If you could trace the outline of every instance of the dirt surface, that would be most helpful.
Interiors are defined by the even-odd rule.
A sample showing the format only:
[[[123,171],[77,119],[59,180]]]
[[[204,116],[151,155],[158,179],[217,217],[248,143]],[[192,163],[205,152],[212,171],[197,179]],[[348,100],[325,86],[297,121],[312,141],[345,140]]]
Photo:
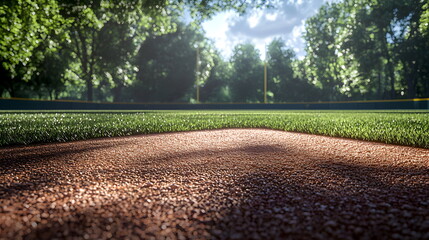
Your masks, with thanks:
[[[0,239],[44,239],[51,238],[104,239],[108,238],[151,239],[169,238],[174,239],[277,239],[429,239],[429,150],[344,139],[260,129],[231,129],[223,130],[174,133],[103,139],[37,146],[0,148]]]

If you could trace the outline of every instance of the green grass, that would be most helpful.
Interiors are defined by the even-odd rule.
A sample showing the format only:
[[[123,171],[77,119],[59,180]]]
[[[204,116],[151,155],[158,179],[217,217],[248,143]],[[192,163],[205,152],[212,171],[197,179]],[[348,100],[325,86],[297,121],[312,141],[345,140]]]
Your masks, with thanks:
[[[2,111],[0,115],[0,146],[41,143],[54,142],[62,142],[103,137],[122,136],[139,134],[229,128],[265,128],[324,135],[338,137],[342,137],[429,148],[429,111],[287,111],[149,111],[143,112],[133,111],[123,112],[117,111],[109,113],[101,111],[74,112],[70,111],[58,113],[46,111],[41,113],[33,112],[8,112]]]

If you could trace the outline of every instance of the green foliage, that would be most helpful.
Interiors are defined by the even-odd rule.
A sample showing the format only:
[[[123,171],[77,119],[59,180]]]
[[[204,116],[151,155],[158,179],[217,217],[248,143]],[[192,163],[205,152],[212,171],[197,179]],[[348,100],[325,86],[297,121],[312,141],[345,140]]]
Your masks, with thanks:
[[[187,94],[194,89],[195,84],[203,85],[209,76],[210,71],[213,66],[212,50],[208,43],[204,39],[203,35],[191,26],[186,26],[178,22],[176,32],[158,36],[154,35],[150,35],[140,48],[140,51],[137,57],[136,64],[139,70],[137,74],[137,80],[134,87],[135,90],[134,99],[138,101],[149,102],[163,102],[188,101]],[[199,64],[197,64],[197,56]],[[198,77],[198,82],[195,78]]]
[[[424,6],[423,7],[423,11],[421,15],[420,22],[420,30],[423,34],[428,35],[429,33],[429,2],[426,2]]]
[[[200,90],[201,92],[200,97],[200,101],[205,102],[232,102],[231,95],[229,86],[232,80],[232,74],[231,63],[223,60],[219,53],[214,52],[213,57],[213,67],[210,71],[209,76],[207,80],[204,85],[202,85]]]
[[[36,68],[31,61],[33,54],[42,42],[49,42],[47,48],[54,52],[59,43],[53,40],[53,36],[62,34],[63,29],[67,22],[60,16],[58,3],[54,0],[3,0],[0,5],[0,58],[3,69],[7,71],[10,79],[18,77],[23,80],[29,81]]]
[[[427,53],[429,39],[424,33],[426,8],[422,1],[409,1],[405,0],[389,1],[357,0],[345,0],[341,2],[324,5],[315,16],[311,17],[306,23],[305,38],[307,42],[307,55],[303,63],[308,68],[306,75],[310,81],[319,87],[326,98],[331,100],[352,99],[380,99],[404,97],[412,98],[428,96],[429,92],[428,75],[429,69]]]
[[[18,96],[20,91],[27,86],[20,80],[37,81],[28,85],[35,86],[41,79],[33,74],[46,71],[38,68],[44,66],[43,61],[44,56],[54,56],[50,54],[62,48],[70,52],[73,62],[63,61],[64,76],[72,76],[65,85],[74,82],[76,86],[84,84],[86,88],[86,100],[94,100],[94,93],[98,100],[106,100],[110,94],[116,102],[121,100],[123,91],[134,81],[136,70],[133,62],[138,48],[150,33],[154,35],[162,35],[176,31],[176,25],[175,20],[187,9],[196,17],[194,25],[202,20],[211,16],[217,12],[230,9],[243,12],[250,7],[260,7],[268,5],[268,0],[262,0],[251,3],[243,0],[229,1],[217,1],[213,0],[197,1],[188,1],[120,0],[116,1],[100,0],[82,0],[78,1],[70,0],[3,0],[0,5],[0,53],[1,67],[0,95],[6,90],[10,96]],[[208,64],[203,66],[199,79],[200,85],[204,83],[212,66]],[[205,61],[210,63],[211,54],[202,53],[202,57],[208,57]],[[117,58],[113,58],[115,53]]]
[[[65,18],[72,20],[70,29],[72,42],[72,49],[80,65],[76,71],[78,76],[85,81],[87,91],[86,100],[93,101],[93,88],[112,88],[114,100],[120,100],[122,90],[131,83],[135,71],[131,63],[137,52],[133,51],[145,40],[149,32],[153,36],[166,34],[176,31],[176,17],[182,13],[184,8],[188,8],[194,16],[198,16],[197,21],[211,16],[215,13],[222,10],[231,9],[242,11],[256,4],[251,4],[243,0],[231,1],[173,1],[121,0],[117,1],[87,0],[81,1],[61,0],[62,13]],[[113,66],[104,62],[104,66],[99,66],[99,52],[107,49],[102,46],[106,39],[103,30],[110,31],[111,27],[122,28],[108,34],[114,36],[111,40],[109,46],[123,51],[126,60]],[[261,0],[255,5],[259,7],[266,5],[268,1]],[[108,73],[110,81],[101,74],[97,75],[97,71]],[[127,72],[119,77],[112,71]],[[203,82],[208,76],[201,76],[199,81]],[[201,71],[203,75],[211,69],[206,69]],[[111,71],[106,70],[108,64]]]
[[[309,80],[320,87],[329,100],[339,100],[338,92],[342,85],[340,77],[340,65],[338,61],[340,47],[337,41],[337,34],[339,27],[340,10],[339,5],[334,3],[325,5],[321,8],[317,14],[306,21],[306,29],[304,37],[307,43],[306,50],[308,53],[305,60],[306,64],[305,66],[309,69]]]
[[[152,111],[147,112],[85,113],[4,113],[0,114],[0,146],[19,144],[28,144],[48,142],[60,142],[102,137],[123,136],[135,134],[143,134],[182,131],[228,128],[266,128],[323,135],[337,137],[342,137],[429,148],[429,117],[427,112],[380,112],[360,111],[356,112],[346,111]]]
[[[197,85],[200,90],[200,101],[262,102],[263,98],[263,66],[255,47],[250,44],[236,45],[232,59],[222,59],[201,31],[200,23],[220,11],[233,10],[242,13],[251,8],[272,7],[278,1],[270,0],[247,1],[195,0],[168,1],[142,0],[3,0],[0,5],[0,97],[59,98],[104,101],[176,101],[195,102]],[[296,59],[293,51],[287,48],[281,39],[274,40],[268,47],[268,96],[270,102],[325,100],[354,100],[429,97],[429,3],[421,0],[410,1],[406,0],[385,1],[375,0],[343,0],[323,5],[315,15],[306,21],[305,36],[307,54],[303,60]],[[192,23],[186,24],[179,22],[185,12],[193,16]]]
[[[134,44],[134,40],[130,33],[131,26],[127,23],[119,23],[115,21],[107,21],[99,32],[96,41],[99,43],[95,53],[97,61],[96,76],[94,80],[96,88],[96,94],[98,99],[103,99],[103,96],[113,95],[113,101],[118,102],[124,100],[123,90],[133,84],[137,70],[135,65],[133,59],[137,52],[138,46]],[[104,88],[106,89],[107,93],[100,91]]]
[[[64,74],[66,69],[69,65],[68,62],[71,61],[71,57],[69,56],[69,52],[62,50],[61,51],[49,53],[45,54],[42,60],[37,67],[37,72],[33,75],[31,83],[33,83],[34,91],[42,95],[45,90],[49,96],[51,100],[57,99],[61,91],[64,90],[65,84],[65,78]]]
[[[231,60],[232,65],[232,69],[231,92],[233,101],[238,102],[263,102],[263,65],[260,59],[260,55],[259,51],[255,47],[255,46],[249,43],[246,43],[235,46]]]
[[[311,95],[312,86],[306,81],[306,78],[299,78],[295,72],[300,70],[293,65],[298,61],[293,50],[287,48],[285,42],[281,39],[274,39],[268,46],[267,56],[268,58],[268,90],[273,93],[273,102],[304,101],[309,99],[307,95]]]
[[[149,26],[156,30],[160,29],[159,25],[165,24],[169,25],[169,21],[165,21],[167,12],[160,15],[158,10],[145,5],[147,1],[132,0],[134,1],[118,1],[114,3],[109,1],[77,1],[61,0],[61,13],[65,19],[70,19],[71,23],[69,29],[71,41],[67,46],[72,52],[77,63],[73,72],[86,83],[86,99],[92,101],[94,92],[93,91],[94,87],[98,89],[107,88],[114,88],[113,92],[117,99],[121,97],[115,90],[121,90],[127,83],[128,74],[123,75],[121,70],[131,68],[125,59],[129,60],[136,51],[133,51],[142,40],[136,40],[133,36],[143,37],[142,33],[143,29]],[[104,54],[116,53],[118,58],[116,61]]]
[[[213,0],[178,0],[179,4],[183,3],[190,8],[192,17],[198,22],[205,18],[209,18],[221,11],[234,10],[242,14],[243,13],[250,8],[259,8],[266,7],[271,8],[276,1],[274,0],[255,0],[251,1],[245,0],[229,0],[225,1]]]

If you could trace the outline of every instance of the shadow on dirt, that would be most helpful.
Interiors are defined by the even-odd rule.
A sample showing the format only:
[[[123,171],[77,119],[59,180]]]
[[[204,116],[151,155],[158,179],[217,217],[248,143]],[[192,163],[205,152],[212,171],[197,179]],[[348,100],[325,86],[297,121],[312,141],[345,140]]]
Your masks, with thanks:
[[[36,228],[22,235],[28,238],[86,237],[93,238],[125,238],[130,237],[145,238],[244,239],[388,239],[392,238],[409,239],[429,238],[429,169],[424,167],[407,168],[391,166],[364,165],[349,159],[330,156],[321,157],[316,153],[309,153],[297,148],[272,144],[243,144],[242,146],[223,149],[208,149],[167,153],[156,157],[138,156],[128,166],[136,169],[116,180],[112,180],[110,184],[124,184],[124,179],[136,182],[144,178],[151,178],[155,181],[162,178],[180,179],[187,183],[177,183],[175,187],[141,186],[144,190],[134,193],[125,187],[124,191],[127,195],[109,196],[109,201],[78,208],[72,212],[51,211],[53,217],[39,223]],[[28,153],[11,153],[0,158],[1,174],[22,173],[30,174],[28,187],[25,182],[2,187],[3,199],[9,199],[22,191],[37,190],[39,183],[58,184],[63,172],[49,172],[57,166],[73,163],[66,156],[78,155],[98,149],[111,148],[109,144],[85,145],[79,149],[71,148],[35,150]],[[104,168],[105,175],[122,174],[119,170]],[[197,184],[194,178],[202,176],[204,180]],[[39,209],[43,213],[50,209]]]
[[[234,184],[242,189],[240,204],[234,206],[219,219],[210,231],[218,238],[257,239],[382,239],[399,237],[403,239],[407,238],[418,239],[428,237],[429,227],[429,200],[429,168],[423,168],[414,169],[395,167],[372,167],[341,163],[324,162],[313,166],[315,168],[310,179],[289,173],[275,171],[269,172],[255,172],[237,180]]]
[[[85,160],[85,154],[102,149],[106,149],[121,146],[121,144],[114,144],[101,142],[93,143],[87,143],[83,142],[80,144],[71,144],[73,145],[64,144],[53,147],[50,145],[44,145],[29,147],[19,147],[4,150],[0,157],[0,179],[5,179],[0,186],[0,199],[6,199],[25,191],[36,191],[43,187],[54,186],[58,184],[67,177],[70,177],[71,172],[67,170],[73,169],[74,165]],[[15,176],[20,178],[16,181]]]

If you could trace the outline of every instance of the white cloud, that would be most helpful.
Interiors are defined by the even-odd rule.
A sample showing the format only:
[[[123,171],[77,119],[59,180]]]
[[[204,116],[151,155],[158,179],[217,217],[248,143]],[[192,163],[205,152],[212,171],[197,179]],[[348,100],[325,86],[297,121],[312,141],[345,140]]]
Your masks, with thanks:
[[[247,25],[248,23],[249,28],[254,28],[259,24],[264,13],[260,10],[258,11],[254,12],[246,19]]]
[[[268,21],[275,21],[277,19],[278,15],[278,13],[276,12],[272,13],[267,13],[266,16],[265,16]]]
[[[231,53],[231,47],[239,42],[234,42],[233,38],[227,34],[229,29],[229,22],[231,18],[237,15],[236,13],[230,11],[228,12],[220,13],[214,17],[209,21],[203,23],[202,26],[205,31],[205,35],[214,41],[216,47],[220,50],[224,57],[229,57]]]
[[[331,2],[335,0],[290,0],[288,1],[279,1],[275,9],[270,9],[264,10],[258,9],[250,12],[243,16],[240,16],[234,12],[220,13],[211,20],[203,24],[208,37],[213,39],[216,45],[222,52],[225,57],[230,57],[233,48],[236,44],[246,42],[251,42],[260,50],[262,60],[265,56],[265,45],[278,36],[285,40],[289,47],[295,50],[298,57],[302,58],[305,54],[304,47],[305,45],[302,36],[305,20],[316,13],[319,8],[326,2]]]

